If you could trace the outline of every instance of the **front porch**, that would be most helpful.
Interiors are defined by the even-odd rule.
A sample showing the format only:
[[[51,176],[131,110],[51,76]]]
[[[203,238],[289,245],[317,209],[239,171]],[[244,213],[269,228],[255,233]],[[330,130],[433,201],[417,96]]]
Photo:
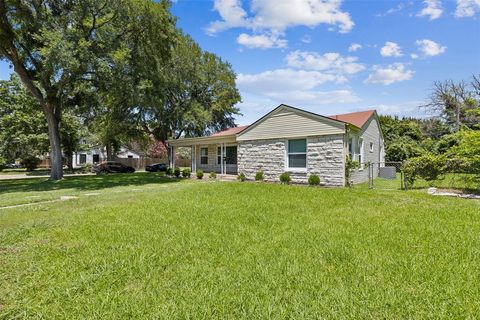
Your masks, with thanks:
[[[191,149],[191,169],[193,173],[200,169],[206,173],[215,172],[220,175],[228,176],[231,175],[235,176],[238,174],[237,161],[237,146],[235,136],[228,135],[219,137],[215,136],[192,138],[186,138],[168,141],[169,145],[170,159],[170,166],[175,168],[175,153],[177,148],[182,147],[187,147]]]

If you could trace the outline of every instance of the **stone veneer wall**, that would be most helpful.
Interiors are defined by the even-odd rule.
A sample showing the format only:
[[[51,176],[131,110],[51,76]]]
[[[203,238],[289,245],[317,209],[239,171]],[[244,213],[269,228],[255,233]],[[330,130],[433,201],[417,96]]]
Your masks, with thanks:
[[[330,135],[326,136],[307,137],[307,168],[306,172],[298,172],[286,170],[286,148],[287,139],[276,139],[260,140],[240,141],[238,148],[238,173],[244,172],[248,179],[254,179],[255,173],[259,171],[264,171],[265,180],[270,181],[279,181],[280,174],[286,171],[289,172],[293,182],[298,183],[307,183],[309,174],[315,174],[319,175],[322,185],[335,186],[343,186],[344,182],[344,139],[343,135]]]

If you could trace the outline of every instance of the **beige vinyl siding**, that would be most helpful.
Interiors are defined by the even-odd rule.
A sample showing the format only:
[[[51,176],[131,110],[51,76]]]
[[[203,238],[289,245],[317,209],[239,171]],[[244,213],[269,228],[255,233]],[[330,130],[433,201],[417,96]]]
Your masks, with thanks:
[[[252,128],[245,131],[237,136],[237,141],[245,141],[269,139],[287,138],[328,135],[343,134],[345,131],[345,124],[320,117],[311,116],[307,113],[299,112],[288,109],[280,109],[273,113]]]
[[[358,137],[363,138],[363,148],[364,166],[363,170],[359,169],[355,170],[352,174],[352,179],[354,183],[360,183],[368,181],[368,171],[367,162],[374,163],[383,162],[383,159],[380,159],[380,149],[383,144],[383,140],[381,136],[379,125],[377,117],[373,116],[365,125]],[[370,142],[374,143],[373,144],[373,152],[370,152]],[[378,174],[377,173],[374,169],[374,174]],[[358,161],[358,157],[354,160]]]

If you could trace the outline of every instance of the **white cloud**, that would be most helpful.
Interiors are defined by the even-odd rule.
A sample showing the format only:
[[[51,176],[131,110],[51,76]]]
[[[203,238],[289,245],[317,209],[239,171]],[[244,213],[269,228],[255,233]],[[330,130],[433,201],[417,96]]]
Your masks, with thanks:
[[[288,66],[303,69],[322,71],[327,73],[342,74],[352,74],[357,73],[365,69],[365,66],[357,62],[358,58],[349,56],[345,57],[342,56],[338,53],[326,53],[322,55],[315,52],[297,51],[299,50],[288,53],[286,59]]]
[[[421,53],[426,56],[435,56],[445,52],[447,48],[446,46],[442,46],[439,44],[431,40],[425,39],[421,40],[417,40],[416,43]]]
[[[275,92],[269,94],[269,97],[279,102],[284,101],[283,103],[294,105],[304,105],[315,106],[328,104],[349,103],[353,103],[361,100],[355,95],[355,93],[348,89],[340,89],[342,90],[322,91],[317,91],[313,90],[307,91],[297,91]]]
[[[353,43],[349,46],[348,51],[350,52],[354,52],[362,48],[362,45],[357,43]]]
[[[405,102],[396,104],[382,104],[378,105],[370,106],[370,108],[376,109],[378,113],[384,115],[388,115],[402,117],[414,117],[418,118],[418,117],[422,118],[426,116],[425,111],[418,106],[424,104],[424,101],[409,101]]]
[[[250,35],[243,33],[237,37],[237,43],[245,46],[248,48],[259,48],[263,49],[272,48],[283,48],[287,47],[288,41],[280,38],[276,35],[265,35],[267,34],[259,35]]]
[[[276,69],[254,74],[239,74],[237,80],[237,84],[242,94],[242,96],[246,94],[270,99],[276,103],[285,103],[295,105],[305,105],[314,106],[326,104],[358,102],[359,98],[349,89],[341,88],[343,89],[325,91],[319,89],[319,86],[328,83],[341,83],[347,80],[342,76],[338,76],[317,71],[311,71],[287,69]]]
[[[440,0],[425,0],[424,3],[425,7],[416,15],[420,17],[424,17],[428,16],[430,21],[431,20],[439,19],[443,12],[442,6]]]
[[[413,53],[410,55],[412,59],[418,59],[419,57],[419,55],[414,53]]]
[[[373,67],[373,71],[364,82],[367,83],[378,84],[389,85],[393,83],[402,81],[409,80],[413,77],[414,71],[406,69],[404,64],[400,63],[395,63],[384,67],[382,67],[377,65]]]
[[[327,82],[342,83],[346,81],[346,77],[323,73],[316,71],[295,70],[286,68],[288,69],[278,69],[266,71],[255,74],[239,74],[237,78],[237,83],[241,88],[250,92],[260,93],[277,92],[297,90],[308,90]]]
[[[389,9],[383,13],[379,13],[375,15],[378,17],[383,17],[388,16],[388,15],[393,13],[402,11],[405,7],[405,4],[402,2],[400,2],[397,6]]]
[[[380,51],[380,54],[385,57],[398,57],[402,56],[401,48],[397,43],[393,42],[387,41]]]
[[[455,16],[460,18],[465,17],[469,17],[473,16],[478,12],[480,12],[480,0],[457,0],[456,10],[455,12]]]
[[[310,35],[306,34],[308,35],[304,35],[301,40],[304,43],[311,43],[312,39]]]
[[[345,12],[340,9],[341,4],[341,0],[291,0],[287,1],[269,0],[252,0],[250,8],[250,15],[245,11],[240,0],[215,0],[214,8],[220,15],[222,20],[212,22],[207,28],[207,32],[211,34],[232,28],[241,27],[250,29],[255,31],[262,30],[268,30],[274,32],[282,32],[290,27],[299,26],[315,27],[321,24],[325,24],[338,27],[340,32],[344,33],[349,31],[353,28],[354,24],[348,12]]]
[[[207,33],[213,33],[235,27],[243,27],[247,25],[247,13],[242,7],[240,0],[216,0],[214,3],[214,8],[219,14],[223,20],[219,21],[212,22],[207,29]]]

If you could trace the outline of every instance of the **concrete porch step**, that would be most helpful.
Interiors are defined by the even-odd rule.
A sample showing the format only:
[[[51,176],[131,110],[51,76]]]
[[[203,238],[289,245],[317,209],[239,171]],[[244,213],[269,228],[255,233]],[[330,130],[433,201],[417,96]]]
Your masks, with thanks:
[[[223,181],[235,181],[237,180],[237,176],[235,175],[228,174],[224,175],[217,175],[217,179]]]

